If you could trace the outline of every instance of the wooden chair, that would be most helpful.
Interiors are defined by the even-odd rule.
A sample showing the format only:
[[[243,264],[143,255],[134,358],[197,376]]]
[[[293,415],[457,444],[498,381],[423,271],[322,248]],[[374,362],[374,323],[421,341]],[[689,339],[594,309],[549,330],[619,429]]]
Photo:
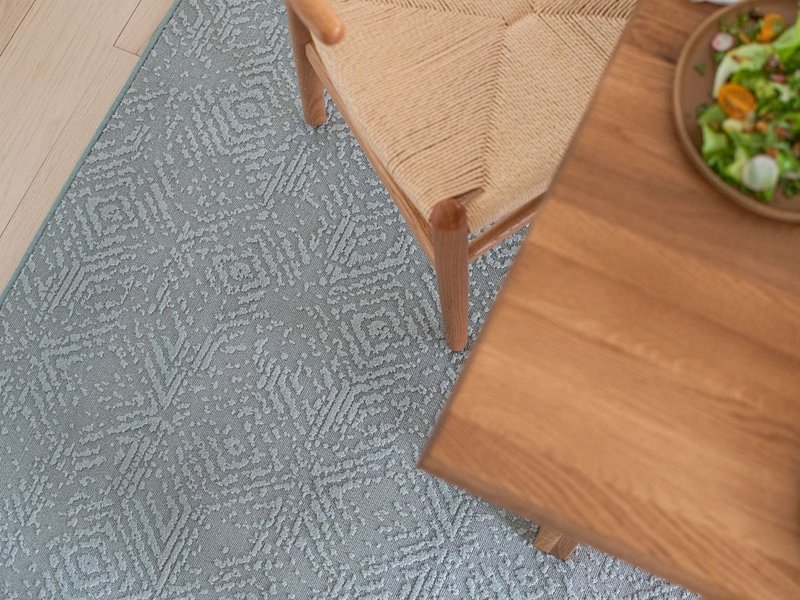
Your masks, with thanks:
[[[309,125],[320,126],[326,119],[324,89],[328,90],[436,271],[447,345],[458,351],[467,345],[469,263],[531,221],[636,0],[285,0],[304,118]]]

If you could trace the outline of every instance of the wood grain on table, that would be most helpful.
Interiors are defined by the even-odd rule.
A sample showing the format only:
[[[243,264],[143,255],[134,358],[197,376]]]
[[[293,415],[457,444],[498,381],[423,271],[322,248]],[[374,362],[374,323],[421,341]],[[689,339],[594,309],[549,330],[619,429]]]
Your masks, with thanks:
[[[553,187],[546,205],[522,249],[420,465],[424,468],[485,498],[713,598],[800,599],[800,226],[771,221],[744,211],[721,196],[696,173],[679,147],[670,112],[672,74],[682,43],[711,10],[706,6],[668,0],[642,0]]]

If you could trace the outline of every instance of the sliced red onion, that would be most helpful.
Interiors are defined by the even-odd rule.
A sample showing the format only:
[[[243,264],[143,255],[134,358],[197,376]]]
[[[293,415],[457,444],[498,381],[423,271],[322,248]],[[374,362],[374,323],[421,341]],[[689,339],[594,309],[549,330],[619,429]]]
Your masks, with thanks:
[[[779,167],[775,159],[765,154],[760,154],[751,158],[743,165],[742,172],[742,182],[744,186],[753,191],[758,192],[770,190],[776,186],[780,175]]]
[[[764,65],[768,71],[776,71],[780,69],[782,65],[779,57],[775,55],[771,55]]]
[[[725,32],[719,32],[714,35],[711,41],[711,46],[714,51],[721,52],[726,52],[735,46],[736,40],[732,35]]]

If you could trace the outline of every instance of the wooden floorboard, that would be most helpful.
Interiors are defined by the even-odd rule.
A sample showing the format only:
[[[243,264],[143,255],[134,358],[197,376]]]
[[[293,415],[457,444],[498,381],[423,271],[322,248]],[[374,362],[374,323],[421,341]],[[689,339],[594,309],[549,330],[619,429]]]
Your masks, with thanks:
[[[153,19],[154,3],[161,3],[165,15],[171,3],[158,0],[80,0],[0,0],[0,72],[0,266],[0,290],[4,287],[97,128],[138,61],[136,54],[115,45],[125,31],[128,40],[149,40],[161,19]]]
[[[35,0],[0,0],[0,55],[2,53]]]
[[[102,63],[96,63],[97,75],[91,82],[60,134],[2,234],[0,240],[0,290],[14,272],[59,193],[110,107],[138,61],[136,56],[122,50],[114,49],[106,54]]]
[[[4,228],[96,73],[96,67],[113,50],[113,43],[136,5],[136,0],[83,0],[79,3],[68,0],[37,0],[15,33],[0,59],[0,88],[4,93],[0,112],[0,228]]]
[[[140,0],[137,7],[115,43],[116,47],[140,56],[148,45],[153,33],[165,16],[172,5],[174,0]]]

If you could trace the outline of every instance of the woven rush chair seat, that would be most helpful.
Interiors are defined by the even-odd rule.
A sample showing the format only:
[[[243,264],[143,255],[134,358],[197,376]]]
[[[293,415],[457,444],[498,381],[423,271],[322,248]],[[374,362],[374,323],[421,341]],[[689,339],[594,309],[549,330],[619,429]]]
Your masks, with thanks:
[[[348,113],[352,125],[419,212],[428,220],[439,200],[460,197],[465,205],[468,231],[474,233],[508,215],[547,189],[636,0],[329,0],[330,5],[348,28],[341,42],[329,46],[315,39],[317,52]]]
[[[304,119],[310,126],[322,126],[326,120],[325,88],[335,101],[435,271],[447,345],[461,351],[468,342],[469,263],[532,220],[637,0],[286,0],[287,19]]]

